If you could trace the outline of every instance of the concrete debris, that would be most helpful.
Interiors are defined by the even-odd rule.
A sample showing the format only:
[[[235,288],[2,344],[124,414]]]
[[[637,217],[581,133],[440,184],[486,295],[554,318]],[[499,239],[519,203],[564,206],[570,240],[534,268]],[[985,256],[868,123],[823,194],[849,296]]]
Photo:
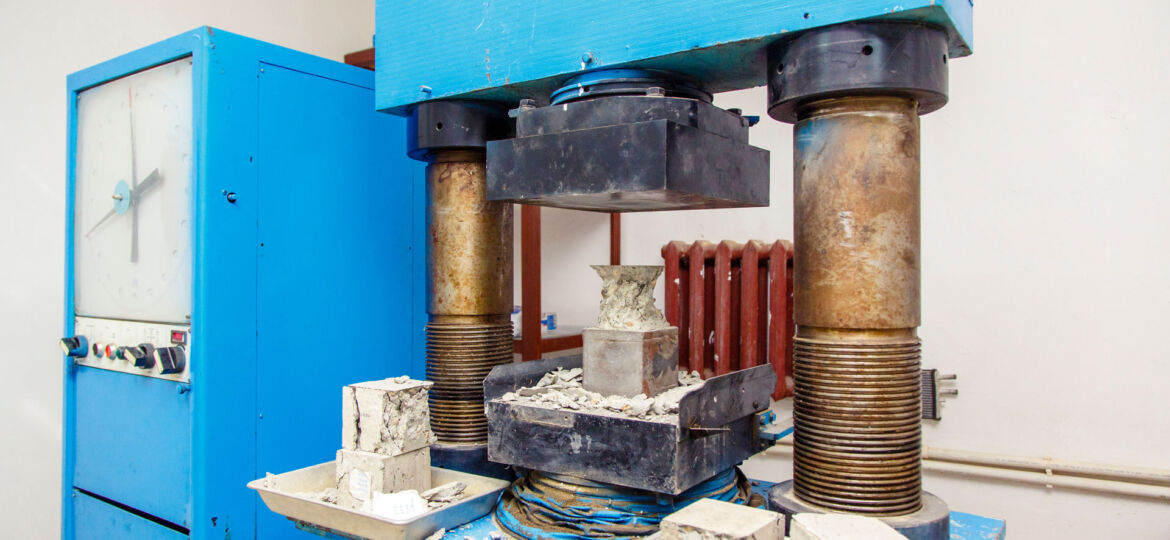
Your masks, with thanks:
[[[427,447],[435,442],[435,437],[430,428],[428,394],[433,382],[413,380],[405,376],[354,384],[343,387],[343,409],[342,448],[349,450],[357,450],[388,455],[398,455]]]
[[[604,395],[586,390],[582,387],[582,371],[579,367],[568,370],[559,369],[548,373],[533,387],[521,388],[514,392],[509,392],[500,397],[500,401],[523,403],[564,409],[615,414],[656,421],[676,421],[679,404],[683,396],[702,385],[703,381],[697,372],[679,372],[679,385],[652,398],[642,394],[629,397],[617,395]]]
[[[784,528],[781,514],[757,508],[711,499],[702,499],[662,519],[660,533],[663,540],[775,540],[784,538]]]
[[[663,270],[663,266],[605,265],[593,265],[592,267],[601,277],[603,282],[598,327],[603,329],[620,330],[638,330],[647,331],[665,328],[669,326],[663,314],[654,304],[654,290],[656,281]]]
[[[447,531],[445,528],[440,528],[429,536],[423,540],[439,540],[444,537]]]
[[[372,501],[375,494],[393,493],[405,490],[430,490],[430,456],[429,447],[418,450],[395,456],[366,452],[342,449],[337,452],[335,474],[339,505],[352,508],[362,508]]]
[[[464,498],[464,493],[467,487],[467,483],[460,481],[454,481],[428,490],[421,493],[421,495],[427,502],[428,508],[439,508]]]
[[[798,513],[791,518],[790,526],[791,540],[905,540],[906,537],[879,519],[873,517],[844,514],[830,514]]]

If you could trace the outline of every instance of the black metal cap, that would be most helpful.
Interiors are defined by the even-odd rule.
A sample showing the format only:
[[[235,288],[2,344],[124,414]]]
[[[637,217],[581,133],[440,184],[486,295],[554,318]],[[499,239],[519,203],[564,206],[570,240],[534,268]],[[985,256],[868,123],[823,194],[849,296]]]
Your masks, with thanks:
[[[511,128],[506,106],[488,102],[455,100],[423,102],[414,107],[408,120],[407,136],[408,154],[413,160],[430,161],[434,152],[442,150],[465,149],[484,149],[487,141],[509,137]]]
[[[875,95],[905,96],[918,100],[918,114],[925,114],[941,108],[947,101],[948,83],[947,60],[948,48],[946,31],[936,27],[914,22],[881,21],[840,24],[808,31],[773,45],[768,52],[768,87],[769,115],[775,119],[791,123],[796,122],[800,105],[819,99],[848,96]]]

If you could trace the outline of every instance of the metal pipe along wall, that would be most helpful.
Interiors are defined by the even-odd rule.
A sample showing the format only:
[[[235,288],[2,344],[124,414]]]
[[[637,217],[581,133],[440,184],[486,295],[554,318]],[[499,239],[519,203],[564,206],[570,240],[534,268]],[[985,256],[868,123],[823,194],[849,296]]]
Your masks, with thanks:
[[[920,342],[916,334],[920,321],[920,269],[919,126],[917,104],[913,99],[867,96],[818,100],[799,109],[794,139],[795,239],[799,255],[794,260],[795,323],[794,482],[796,495],[809,503],[833,509],[875,515],[903,515],[921,508]]]
[[[436,153],[426,170],[428,206],[428,310],[430,321],[427,326],[427,378],[435,383],[430,395],[431,423],[440,444],[477,444],[487,442],[487,425],[484,410],[483,379],[494,366],[511,361],[513,333],[511,319],[513,284],[512,265],[513,221],[511,204],[485,201],[486,168],[484,151],[447,150]]]

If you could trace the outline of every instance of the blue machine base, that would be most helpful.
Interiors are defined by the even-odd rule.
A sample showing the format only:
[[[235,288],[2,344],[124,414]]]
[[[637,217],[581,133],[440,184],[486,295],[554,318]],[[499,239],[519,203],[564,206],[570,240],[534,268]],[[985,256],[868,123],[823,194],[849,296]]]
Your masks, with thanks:
[[[950,516],[950,540],[1003,540],[1006,535],[1006,524],[1004,520],[951,511]],[[493,515],[489,514],[458,527],[447,531],[442,540],[464,540],[468,538],[476,540],[491,540],[493,533],[504,534],[494,522]],[[752,479],[752,491],[766,499],[775,483]],[[342,539],[341,537],[318,530],[311,530],[316,533],[327,538]],[[306,525],[305,530],[310,530]],[[506,534],[502,537],[507,538]]]

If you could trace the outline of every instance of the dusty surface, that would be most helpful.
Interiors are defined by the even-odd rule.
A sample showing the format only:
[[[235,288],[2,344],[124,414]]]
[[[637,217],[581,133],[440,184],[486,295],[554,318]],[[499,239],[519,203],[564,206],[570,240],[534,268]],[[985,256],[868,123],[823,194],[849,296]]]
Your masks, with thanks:
[[[592,267],[602,278],[602,297],[598,322],[598,328],[613,330],[636,330],[647,331],[669,327],[664,315],[654,304],[654,289],[657,279],[664,268],[660,266],[633,266],[592,265]]]
[[[389,455],[398,455],[431,445],[436,441],[430,427],[428,392],[433,383],[426,381],[419,381],[404,376],[395,378],[352,384],[343,388],[343,411],[342,448]]]
[[[784,538],[784,528],[781,514],[757,508],[711,499],[702,499],[668,516],[661,521],[660,538],[667,540],[775,540]]]
[[[582,368],[575,368],[568,370],[558,369],[548,373],[535,385],[504,394],[498,400],[550,408],[558,408],[614,416],[622,416],[677,424],[679,403],[684,395],[700,387],[704,383],[697,373],[679,373],[679,385],[654,397],[648,397],[643,394],[631,397],[616,395],[605,395],[585,390],[582,385]]]

